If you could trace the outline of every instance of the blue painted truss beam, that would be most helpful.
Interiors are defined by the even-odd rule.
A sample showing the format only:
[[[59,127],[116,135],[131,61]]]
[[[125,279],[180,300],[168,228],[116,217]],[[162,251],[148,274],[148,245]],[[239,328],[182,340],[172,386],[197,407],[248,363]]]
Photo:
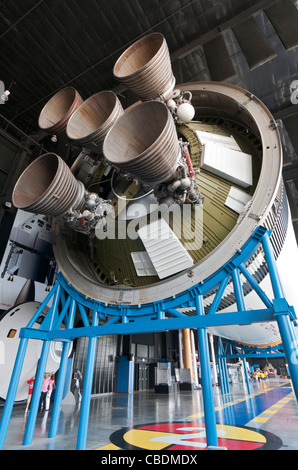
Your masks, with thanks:
[[[193,328],[198,329],[201,361],[205,362],[203,392],[205,416],[209,417],[206,423],[207,445],[217,446],[217,439],[209,364],[207,337],[207,328],[231,325],[247,325],[255,323],[277,321],[289,365],[295,393],[298,400],[298,336],[293,326],[296,321],[295,311],[288,304],[283,294],[269,237],[270,232],[260,225],[241,249],[236,251],[235,255],[213,275],[178,295],[145,305],[112,305],[86,298],[80,293],[59,273],[54,287],[26,327],[20,330],[20,344],[0,425],[0,448],[3,447],[27,345],[29,339],[43,340],[44,344],[41,365],[38,369],[39,385],[33,398],[34,412],[30,414],[23,443],[29,445],[32,439],[41,385],[49,345],[51,341],[70,342],[79,337],[89,337],[88,371],[85,375],[84,394],[77,446],[78,450],[86,447],[92,375],[97,337],[104,335],[142,333]],[[262,243],[275,298],[271,301],[257,284],[244,265],[253,255]],[[219,365],[222,379],[221,384],[223,393],[229,393],[226,360],[227,356],[234,357],[232,347],[240,347],[242,352],[237,357],[261,357],[268,357],[269,352],[261,351],[259,355],[253,350],[248,350],[243,346],[228,345],[224,348],[219,337]],[[246,310],[244,297],[240,280],[240,270],[267,308],[256,310]],[[237,303],[238,311],[234,312],[216,313],[228,282],[232,282]],[[53,304],[39,328],[32,328],[38,317],[53,295]],[[217,292],[207,315],[204,311],[203,296]],[[73,316],[75,311],[80,315],[84,326],[73,328]],[[51,436],[55,435],[60,404],[57,402],[54,422],[51,428]],[[86,309],[93,311],[93,319],[90,325]],[[193,308],[192,315],[188,316],[177,309],[184,311]],[[62,344],[67,358],[68,344]],[[67,320],[65,329],[61,328],[61,322]],[[280,351],[271,356],[279,357]],[[104,318],[105,324],[100,324]]]
[[[233,271],[241,264],[245,264],[258,249],[266,233],[272,234],[265,228],[259,225],[249,239],[243,246],[241,250],[237,250],[233,257],[215,273],[208,278],[190,288],[182,293],[170,298],[165,298],[164,300],[139,306],[135,305],[123,305],[119,304],[115,305],[102,303],[85,297],[74,288],[71,283],[68,283],[62,274],[58,272],[57,280],[66,292],[80,304],[85,306],[91,310],[98,311],[100,316],[108,317],[119,316],[123,316],[128,317],[152,315],[152,313],[168,311],[169,309],[195,307],[195,300],[198,295],[206,295],[212,292],[220,286],[224,285],[223,281],[231,276]]]
[[[122,323],[113,323],[109,321],[104,325],[93,327],[79,327],[71,329],[49,331],[24,328],[20,330],[20,338],[30,338],[44,340],[54,340],[58,341],[71,340],[78,337],[94,337],[103,335],[122,334],[133,334],[149,332],[155,332],[188,328],[201,328],[216,327],[226,325],[245,325],[262,322],[270,322],[275,320],[273,307],[270,309],[265,309],[222,313],[215,315],[188,316],[184,315],[177,318],[165,318],[160,320],[156,319],[149,320],[143,318],[142,321],[129,321]]]
[[[278,353],[266,352],[261,352],[257,354],[249,353],[227,354],[221,355],[217,355],[219,359],[228,359],[247,358],[257,358],[255,359],[262,358],[267,358],[271,357],[272,358],[281,357],[285,357],[285,353],[277,352]]]
[[[255,359],[262,358],[266,358],[270,357],[272,358],[281,357],[285,357],[285,351],[284,353],[283,343],[273,346],[262,347],[243,345],[245,344],[238,343],[229,339],[226,339],[224,348],[221,340],[219,345],[217,357],[220,359],[255,358]]]

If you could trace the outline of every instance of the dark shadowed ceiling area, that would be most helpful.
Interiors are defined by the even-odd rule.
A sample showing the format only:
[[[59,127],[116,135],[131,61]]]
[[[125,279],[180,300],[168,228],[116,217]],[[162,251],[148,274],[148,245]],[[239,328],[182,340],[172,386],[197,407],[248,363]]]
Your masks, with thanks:
[[[0,18],[1,60],[0,79],[10,91],[9,100],[0,107],[0,126],[18,138],[31,135],[38,139],[38,116],[43,106],[54,93],[67,85],[75,87],[84,99],[101,90],[112,90],[118,94],[125,108],[135,101],[136,97],[119,85],[113,75],[113,67],[120,54],[137,39],[151,32],[160,32],[165,36],[171,56],[176,83],[204,80],[224,81],[238,85],[252,92],[266,104],[278,122],[284,147],[284,178],[291,201],[294,226],[298,219],[298,105],[293,98],[292,83],[298,79],[298,0],[39,0],[1,0],[0,5]]]

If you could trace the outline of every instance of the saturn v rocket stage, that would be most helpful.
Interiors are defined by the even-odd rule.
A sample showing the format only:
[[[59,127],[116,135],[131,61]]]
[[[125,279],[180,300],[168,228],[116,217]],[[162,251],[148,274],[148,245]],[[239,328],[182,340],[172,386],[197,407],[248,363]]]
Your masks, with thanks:
[[[223,266],[249,238],[257,227],[261,225],[272,231],[271,239],[285,295],[293,306],[298,306],[298,296],[294,277],[289,272],[289,265],[298,266],[297,248],[282,177],[282,150],[277,125],[269,111],[259,99],[250,93],[233,85],[215,82],[191,82],[176,87],[166,41],[160,33],[154,33],[140,39],[124,52],[114,66],[114,77],[136,94],[136,103],[125,110],[112,91],[102,91],[83,101],[78,92],[70,87],[61,90],[44,107],[39,118],[39,126],[50,134],[67,137],[71,145],[81,149],[81,153],[71,168],[56,154],[46,154],[33,161],[16,182],[13,194],[13,204],[20,209],[52,216],[53,248],[58,267],[68,282],[84,296],[111,305],[143,305],[176,295],[205,280]],[[212,333],[246,344],[262,347],[281,342],[277,325],[272,323],[213,328]],[[259,250],[245,266],[269,297],[271,288],[263,251]],[[216,314],[237,308],[232,287],[228,283]],[[242,277],[241,280],[247,309],[259,308],[259,299]],[[207,313],[215,293],[204,296],[204,308]],[[161,233],[164,229],[167,235],[166,241]],[[183,312],[191,315],[191,309]]]

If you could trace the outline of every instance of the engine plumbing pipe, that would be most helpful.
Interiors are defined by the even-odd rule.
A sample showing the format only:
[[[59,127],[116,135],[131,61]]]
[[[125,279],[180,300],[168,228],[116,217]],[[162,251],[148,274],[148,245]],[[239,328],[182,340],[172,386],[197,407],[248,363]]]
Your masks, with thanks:
[[[186,148],[184,153],[186,160],[189,171],[190,177],[193,179],[195,179],[195,175],[192,164],[189,152],[187,148]]]

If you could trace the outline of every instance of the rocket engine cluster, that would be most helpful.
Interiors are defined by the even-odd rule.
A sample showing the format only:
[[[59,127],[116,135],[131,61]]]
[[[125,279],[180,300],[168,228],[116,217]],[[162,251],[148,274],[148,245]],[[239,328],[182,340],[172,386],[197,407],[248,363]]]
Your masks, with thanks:
[[[74,287],[85,296],[113,305],[142,305],[172,297],[202,282],[228,262],[261,224],[273,232],[271,237],[284,290],[292,305],[298,305],[294,276],[288,277],[288,260],[295,258],[298,266],[297,250],[282,178],[282,149],[277,125],[269,111],[260,100],[251,93],[231,84],[215,82],[191,82],[177,87],[165,38],[160,33],[152,33],[135,42],[118,58],[113,70],[114,77],[136,95],[137,102],[125,110],[113,91],[100,91],[84,101],[74,88],[67,87],[59,91],[46,104],[39,115],[39,127],[51,135],[63,139],[82,151],[71,168],[56,154],[48,152],[31,163],[17,181],[13,193],[13,204],[22,210],[53,216],[53,250],[59,269]],[[175,241],[170,254],[164,253],[160,243],[157,258],[139,234],[139,239],[102,241],[93,236],[99,228],[105,232],[108,218],[115,208],[109,195],[119,196],[123,183],[130,184],[129,190],[131,197],[127,206],[141,200],[145,211],[152,198],[160,206],[190,207],[194,213],[203,207],[202,242],[198,248],[186,249],[183,239]],[[275,344],[281,341],[275,326],[254,324],[246,326],[220,327],[213,333],[248,344],[257,345]],[[270,283],[263,252],[259,251],[246,265],[260,286],[267,291]],[[235,297],[228,283],[217,313],[237,307]],[[242,285],[248,308],[260,308],[260,300],[242,278]],[[106,179],[90,183],[84,172],[96,174],[98,167]],[[211,292],[204,300],[204,307],[209,309],[216,292]],[[109,181],[109,192],[99,189]]]
[[[39,127],[57,138],[65,135],[70,143],[82,149],[85,154],[115,168],[116,174],[152,189],[159,203],[202,205],[203,199],[198,188],[187,145],[178,139],[175,122],[190,122],[196,112],[191,104],[191,92],[174,91],[175,81],[172,71],[168,48],[164,37],[157,32],[140,39],[124,52],[114,66],[114,75],[117,79],[140,97],[142,101],[125,111],[116,95],[111,91],[100,91],[84,101],[76,90],[71,87],[63,88],[49,100],[41,111],[39,119]],[[13,204],[19,208],[60,218],[74,230],[92,236],[99,227],[105,230],[106,217],[112,210],[108,200],[103,200],[97,193],[87,191],[82,182],[75,179],[70,169],[57,154],[44,154],[26,169],[17,182],[13,194]]]

